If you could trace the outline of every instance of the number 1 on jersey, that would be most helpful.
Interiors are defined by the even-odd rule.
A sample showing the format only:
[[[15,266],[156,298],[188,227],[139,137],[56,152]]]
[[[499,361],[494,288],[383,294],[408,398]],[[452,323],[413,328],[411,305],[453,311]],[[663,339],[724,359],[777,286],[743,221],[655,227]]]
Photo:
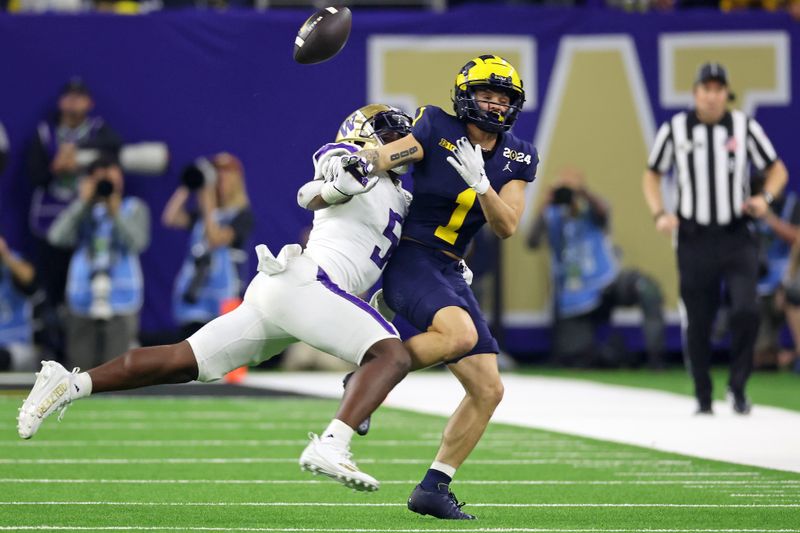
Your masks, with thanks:
[[[434,233],[435,236],[452,245],[455,243],[458,237],[458,231],[463,224],[469,211],[475,203],[476,197],[476,193],[473,189],[469,188],[463,191],[457,196],[456,201],[457,205],[450,218],[447,226],[438,226]]]

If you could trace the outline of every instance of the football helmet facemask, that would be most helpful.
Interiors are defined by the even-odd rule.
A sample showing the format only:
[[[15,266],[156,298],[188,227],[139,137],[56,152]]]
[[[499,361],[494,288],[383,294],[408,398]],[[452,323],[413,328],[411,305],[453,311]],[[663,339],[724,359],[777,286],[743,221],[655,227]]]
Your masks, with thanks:
[[[340,127],[335,142],[348,142],[356,144],[366,149],[373,149],[404,137],[411,133],[412,118],[401,110],[394,107],[382,104],[370,104],[357,110],[347,117]],[[405,174],[408,169],[408,165],[402,165],[391,169],[395,174],[400,175]]]
[[[516,120],[525,100],[525,94],[522,81],[516,69],[506,60],[496,55],[483,55],[473,59],[463,66],[456,77],[452,98],[454,105],[454,109],[458,118],[473,123],[481,129],[488,132],[497,133],[509,130]],[[489,89],[507,94],[510,100],[507,111],[503,113],[482,110],[475,93],[479,89]]]

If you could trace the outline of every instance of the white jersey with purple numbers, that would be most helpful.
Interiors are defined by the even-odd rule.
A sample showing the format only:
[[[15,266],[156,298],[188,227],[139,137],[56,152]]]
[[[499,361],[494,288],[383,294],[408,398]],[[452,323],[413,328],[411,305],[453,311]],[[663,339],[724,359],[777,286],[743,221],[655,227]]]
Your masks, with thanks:
[[[380,179],[373,189],[366,193],[353,196],[349,201],[316,211],[308,242],[304,253],[316,262],[340,288],[352,294],[362,294],[377,282],[390,256],[400,239],[402,223],[408,212],[411,196],[400,184],[386,176]],[[315,164],[320,153],[324,154],[326,148],[333,147],[340,148],[345,147],[354,153],[359,147],[345,143],[336,143],[323,146],[315,155]]]
[[[252,280],[239,307],[207,324],[188,339],[198,365],[198,380],[212,382],[238,366],[257,364],[284,350],[287,346],[299,340],[358,366],[369,348],[384,339],[400,339],[394,327],[364,301],[355,296],[366,291],[377,281],[399,240],[403,220],[407,214],[411,195],[387,176],[378,180],[372,189],[345,202],[315,212],[314,224],[305,251],[301,254],[299,245],[286,245],[275,258],[266,246],[256,248],[259,257],[259,272]],[[329,164],[336,164],[333,158],[358,150],[355,146],[338,143],[327,157]],[[326,160],[323,147],[315,156],[316,177],[322,180],[321,163]]]

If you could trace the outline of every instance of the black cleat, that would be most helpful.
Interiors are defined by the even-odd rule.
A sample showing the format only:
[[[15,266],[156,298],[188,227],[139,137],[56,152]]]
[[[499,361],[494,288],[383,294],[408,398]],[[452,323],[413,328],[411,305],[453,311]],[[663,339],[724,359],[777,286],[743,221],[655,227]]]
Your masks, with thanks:
[[[714,414],[711,400],[698,400],[698,406],[696,412],[695,410],[695,415],[712,415]]]
[[[418,484],[410,495],[407,505],[409,510],[422,515],[429,515],[441,519],[472,520],[477,518],[473,515],[465,513],[460,509],[466,504],[458,501],[453,493],[448,489],[448,493],[440,492],[426,491]]]
[[[740,415],[746,415],[750,414],[752,406],[744,393],[740,391],[738,392],[731,389],[728,392],[728,397],[732,405],[734,412]]]
[[[361,436],[365,436],[369,431],[371,423],[371,416],[369,416],[360,423],[356,429],[357,434]],[[348,383],[354,372],[348,372],[343,379],[343,387],[346,389]]]

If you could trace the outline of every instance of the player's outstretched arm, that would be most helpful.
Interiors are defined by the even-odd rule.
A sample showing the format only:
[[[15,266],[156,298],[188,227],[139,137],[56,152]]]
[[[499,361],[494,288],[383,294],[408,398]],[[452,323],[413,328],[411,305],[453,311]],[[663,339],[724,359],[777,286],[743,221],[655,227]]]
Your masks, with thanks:
[[[354,196],[367,193],[376,185],[381,176],[373,172],[371,166],[364,159],[354,155],[344,155],[331,160],[331,164],[322,176],[323,180],[315,180],[304,185],[298,192],[297,202],[300,206],[310,210],[317,210],[330,206],[348,202]]]
[[[422,145],[410,134],[407,136],[390,143],[374,149],[369,149],[360,151],[356,154],[372,165],[373,172],[387,171],[407,163],[411,163],[419,161],[423,159],[424,153]]]

